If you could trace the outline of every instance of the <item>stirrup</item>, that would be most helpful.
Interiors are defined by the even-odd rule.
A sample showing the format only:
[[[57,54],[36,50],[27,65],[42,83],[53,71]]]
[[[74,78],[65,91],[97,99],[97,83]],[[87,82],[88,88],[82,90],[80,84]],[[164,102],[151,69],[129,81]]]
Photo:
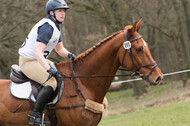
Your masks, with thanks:
[[[42,119],[40,115],[28,115],[29,117],[29,124],[32,125],[38,125],[42,126],[49,125],[52,123],[48,121],[45,121],[44,118],[44,114],[43,112]]]

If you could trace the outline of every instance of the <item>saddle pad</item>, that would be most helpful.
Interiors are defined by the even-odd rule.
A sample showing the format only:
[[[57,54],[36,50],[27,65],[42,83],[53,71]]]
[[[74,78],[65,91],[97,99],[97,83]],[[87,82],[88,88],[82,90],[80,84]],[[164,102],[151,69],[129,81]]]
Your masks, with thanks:
[[[20,99],[29,100],[30,94],[32,90],[31,84],[28,80],[28,82],[21,83],[23,84],[18,84],[12,81],[11,80],[10,87],[10,92],[12,95],[13,96]],[[51,103],[48,104],[53,104],[57,103],[60,97],[57,95],[53,100]],[[31,100],[31,101],[35,103],[36,101],[36,100],[33,94],[32,93]]]
[[[10,86],[10,91],[13,96],[20,99],[27,99],[28,100],[30,96],[30,94],[32,90],[31,84],[28,80],[28,82],[25,82],[21,84],[16,84],[16,83],[11,81]],[[35,102],[36,101],[33,94],[32,94],[31,98],[32,102]]]

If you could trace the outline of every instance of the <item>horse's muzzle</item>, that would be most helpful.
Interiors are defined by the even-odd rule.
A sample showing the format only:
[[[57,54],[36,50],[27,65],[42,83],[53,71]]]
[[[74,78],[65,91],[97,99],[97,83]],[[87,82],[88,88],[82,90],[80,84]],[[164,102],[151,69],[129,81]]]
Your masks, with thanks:
[[[161,83],[163,77],[159,76],[156,80],[155,83],[157,85]]]
[[[149,85],[153,86],[160,85],[162,81],[163,77],[163,75],[158,76],[157,78],[152,80],[148,79],[145,81],[148,81]]]

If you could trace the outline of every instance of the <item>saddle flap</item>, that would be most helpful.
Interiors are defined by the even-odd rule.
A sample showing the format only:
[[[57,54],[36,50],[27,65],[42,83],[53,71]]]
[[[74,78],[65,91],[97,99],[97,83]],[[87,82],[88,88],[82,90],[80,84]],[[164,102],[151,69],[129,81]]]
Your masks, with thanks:
[[[18,84],[14,82],[11,81],[10,87],[10,91],[12,95],[13,96],[20,99],[24,99],[31,100],[33,102],[37,101],[35,100],[40,90],[41,89],[37,87],[40,86],[35,82],[30,81],[22,83],[23,84]],[[63,86],[63,83],[59,84],[62,85],[59,87],[61,87],[58,92],[55,92],[54,97],[53,96],[49,104],[55,104],[59,101],[63,88],[62,90]],[[32,91],[32,95],[30,98],[31,90]],[[43,88],[43,86],[40,87]]]
[[[40,91],[43,87],[42,85],[30,79],[23,73],[18,65],[15,64],[11,66],[11,72],[10,77],[12,84],[12,86],[16,87],[20,92],[21,95],[23,91],[22,90],[26,88],[21,85],[24,85],[24,83],[28,83],[28,86],[32,89],[30,89],[31,91],[27,94],[28,96],[31,92],[32,90],[32,94],[34,98],[37,98],[37,96]],[[56,104],[60,98],[63,90],[63,87],[64,85],[62,76],[59,74],[55,77],[57,81],[57,86],[56,90],[53,95],[51,100],[51,104]],[[23,97],[19,96],[17,98],[21,97],[22,99],[28,99],[29,101],[29,97],[22,98]],[[15,93],[15,98],[17,95],[17,93]],[[55,68],[56,66],[55,64],[51,64],[54,65]],[[11,92],[18,92],[14,90],[14,91]],[[24,92],[23,94],[25,94]]]
[[[17,98],[22,99],[29,99],[31,91],[32,91],[30,82],[29,81],[27,82],[21,83],[23,84],[18,84],[14,82],[11,81],[10,86],[10,91],[11,95]],[[31,101],[35,102],[36,101],[34,96],[32,93],[31,100]]]

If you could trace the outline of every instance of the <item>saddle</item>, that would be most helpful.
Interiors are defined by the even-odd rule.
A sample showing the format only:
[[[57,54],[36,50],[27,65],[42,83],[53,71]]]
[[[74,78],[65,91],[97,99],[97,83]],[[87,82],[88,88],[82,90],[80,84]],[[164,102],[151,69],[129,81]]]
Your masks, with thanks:
[[[34,102],[37,97],[38,94],[43,87],[44,86],[40,86],[42,85],[30,79],[23,73],[18,65],[15,64],[11,66],[11,72],[10,77],[11,81],[10,90],[12,95],[17,98],[26,99],[30,100]],[[58,85],[56,90],[52,98],[51,102],[54,104],[56,104],[60,98],[60,97],[62,93],[63,88],[63,84],[62,77],[58,75],[56,78],[57,82]],[[31,99],[29,99],[28,95],[32,95],[31,97]],[[56,67],[55,65],[54,63],[54,67]],[[32,94],[31,93],[32,91]]]
[[[10,76],[11,82],[10,87],[10,91],[13,96],[17,98],[30,100],[31,101],[35,103],[37,96],[40,91],[43,87],[38,83],[30,79],[23,73],[18,65],[15,64],[11,66],[11,72]],[[55,105],[59,100],[61,96],[63,89],[63,79],[61,74],[58,74],[56,78],[57,82],[57,88],[50,102],[46,107],[47,107],[47,114],[51,122],[51,126],[56,126],[57,124],[57,118],[54,109],[48,109],[48,107],[54,107]],[[56,68],[56,66],[54,63],[53,66],[54,67]]]

